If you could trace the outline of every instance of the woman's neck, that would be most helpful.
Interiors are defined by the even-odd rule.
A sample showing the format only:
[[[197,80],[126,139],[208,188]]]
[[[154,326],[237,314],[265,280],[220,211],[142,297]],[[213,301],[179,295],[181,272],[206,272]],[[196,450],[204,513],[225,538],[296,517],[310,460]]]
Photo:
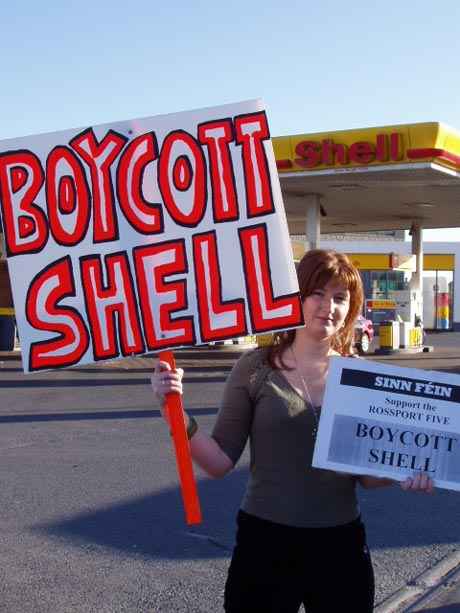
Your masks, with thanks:
[[[299,362],[308,359],[308,361],[313,360],[324,360],[331,354],[330,339],[318,340],[298,333],[298,330],[292,344],[291,348],[296,358]]]

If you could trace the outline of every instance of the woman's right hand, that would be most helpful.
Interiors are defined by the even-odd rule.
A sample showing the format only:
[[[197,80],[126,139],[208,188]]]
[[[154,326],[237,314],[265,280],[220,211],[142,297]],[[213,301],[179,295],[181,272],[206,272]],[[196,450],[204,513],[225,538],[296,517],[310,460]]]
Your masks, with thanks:
[[[153,373],[151,376],[151,383],[153,392],[160,403],[160,408],[163,409],[166,394],[171,393],[176,393],[183,394],[182,378],[184,373],[183,369],[179,368],[173,370],[167,362],[159,360],[155,366]],[[162,410],[163,417],[166,417]]]

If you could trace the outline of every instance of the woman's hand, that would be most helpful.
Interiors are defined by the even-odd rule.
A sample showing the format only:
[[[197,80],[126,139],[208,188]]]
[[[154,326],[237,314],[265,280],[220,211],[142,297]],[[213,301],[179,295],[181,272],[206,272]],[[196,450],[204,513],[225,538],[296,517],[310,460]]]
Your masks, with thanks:
[[[371,489],[389,486],[395,484],[399,484],[402,490],[426,493],[431,494],[434,490],[434,485],[432,479],[425,473],[416,473],[401,482],[393,480],[393,479],[362,475],[358,479],[359,483],[366,489]]]
[[[182,380],[184,372],[181,368],[172,370],[168,362],[162,361],[158,361],[154,369],[151,379],[152,389],[159,400],[163,401],[166,394],[176,392],[181,394],[183,393]]]
[[[167,421],[167,417],[163,411],[163,407],[166,394],[176,392],[182,395],[183,391],[182,380],[184,372],[181,368],[172,370],[170,364],[164,361],[158,361],[151,376],[151,383],[154,394],[160,403],[160,408],[163,416]]]
[[[433,480],[425,473],[419,472],[410,477],[407,477],[400,485],[404,491],[411,491],[432,494],[434,490]]]

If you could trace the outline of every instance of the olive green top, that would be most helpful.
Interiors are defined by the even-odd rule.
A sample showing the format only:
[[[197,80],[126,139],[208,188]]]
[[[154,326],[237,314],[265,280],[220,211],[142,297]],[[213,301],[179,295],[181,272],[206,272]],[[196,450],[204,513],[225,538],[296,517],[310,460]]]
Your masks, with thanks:
[[[297,393],[280,371],[272,369],[266,360],[267,348],[259,348],[244,354],[235,365],[226,383],[222,402],[212,436],[235,465],[239,460],[249,436],[250,446],[250,473],[246,491],[241,507],[245,511],[258,517],[282,524],[299,527],[329,527],[345,524],[357,518],[360,513],[355,491],[356,477],[311,467],[314,444],[313,432],[316,422],[311,405]]]

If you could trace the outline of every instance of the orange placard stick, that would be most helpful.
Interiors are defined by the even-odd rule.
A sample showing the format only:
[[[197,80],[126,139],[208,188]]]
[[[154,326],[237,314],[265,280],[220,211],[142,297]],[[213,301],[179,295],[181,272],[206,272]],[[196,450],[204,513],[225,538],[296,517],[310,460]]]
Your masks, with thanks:
[[[166,395],[166,409],[170,424],[175,450],[177,466],[181,488],[186,520],[189,525],[201,523],[202,519],[199,499],[193,471],[193,467],[188,438],[183,418],[182,402],[180,394],[176,393],[170,393]],[[172,351],[162,351],[159,355],[160,360],[167,362],[173,370],[176,368],[175,359]]]

